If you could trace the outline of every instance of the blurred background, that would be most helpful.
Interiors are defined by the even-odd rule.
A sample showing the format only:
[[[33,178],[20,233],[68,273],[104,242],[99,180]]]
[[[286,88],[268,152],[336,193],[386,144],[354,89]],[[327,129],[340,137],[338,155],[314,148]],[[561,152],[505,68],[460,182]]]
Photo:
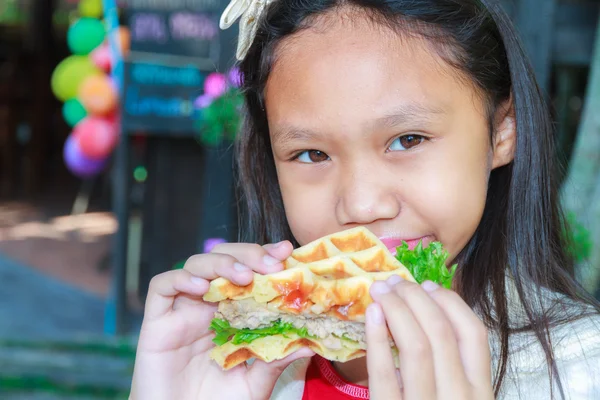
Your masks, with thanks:
[[[228,1],[224,0],[0,0],[0,399],[127,399],[136,343],[148,283],[155,274],[180,266],[191,254],[208,251],[217,243],[235,240],[237,233],[231,147],[240,117],[239,75],[233,66],[237,29],[220,32],[217,21]],[[577,275],[588,291],[600,297],[600,95],[600,0],[501,0],[520,32],[542,88],[555,108],[557,154],[563,164],[561,197],[570,218],[564,234],[574,238],[571,250],[578,262]]]

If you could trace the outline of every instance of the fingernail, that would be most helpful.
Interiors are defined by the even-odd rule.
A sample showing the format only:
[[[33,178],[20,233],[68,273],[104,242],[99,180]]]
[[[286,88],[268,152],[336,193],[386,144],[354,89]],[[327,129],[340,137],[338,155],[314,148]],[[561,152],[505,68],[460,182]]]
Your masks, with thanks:
[[[398,275],[392,275],[386,281],[389,286],[393,286],[403,281],[403,278]]]
[[[431,281],[425,281],[424,283],[423,281],[422,288],[427,292],[432,292],[436,290],[440,287],[439,285]]]
[[[274,244],[273,247],[273,248],[277,248],[284,244],[285,242],[286,241],[281,241],[279,242]]]
[[[246,272],[250,270],[250,268],[242,264],[238,263],[234,263],[234,265],[233,266],[236,271],[241,272]]]
[[[269,255],[265,255],[263,258],[263,263],[267,266],[272,266],[280,263],[281,261]]]
[[[368,307],[366,311],[366,315],[368,320],[373,324],[380,325],[384,323],[384,318],[382,310],[380,305],[376,303],[371,303]]]
[[[191,276],[190,279],[190,280],[193,284],[198,285],[204,284],[205,280],[199,277],[195,276]]]
[[[371,291],[378,294],[385,294],[390,292],[391,290],[390,288],[385,282],[381,281],[377,281],[373,283],[371,287]]]

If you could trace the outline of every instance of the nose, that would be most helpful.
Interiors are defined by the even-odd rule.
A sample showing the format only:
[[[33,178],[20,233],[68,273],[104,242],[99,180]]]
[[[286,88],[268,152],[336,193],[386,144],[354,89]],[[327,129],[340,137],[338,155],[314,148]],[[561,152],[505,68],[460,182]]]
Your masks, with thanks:
[[[386,178],[386,173],[372,165],[364,165],[351,171],[346,170],[345,176],[341,177],[336,208],[336,217],[340,225],[356,224],[365,225],[379,220],[395,218],[400,213],[401,206],[397,192],[397,180]]]

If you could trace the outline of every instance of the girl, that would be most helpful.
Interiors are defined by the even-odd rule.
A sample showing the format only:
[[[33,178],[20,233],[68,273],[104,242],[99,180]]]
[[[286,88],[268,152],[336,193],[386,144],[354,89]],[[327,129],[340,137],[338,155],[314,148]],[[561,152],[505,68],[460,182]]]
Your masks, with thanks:
[[[573,281],[573,260],[566,254],[552,158],[552,127],[548,111],[508,17],[488,0],[241,0],[228,7],[222,21],[227,27],[243,12],[239,50],[246,100],[246,123],[239,142],[239,179],[244,207],[245,242],[265,244],[223,244],[207,254],[190,257],[184,270],[170,271],[152,279],[139,341],[131,399],[354,399],[500,399],[600,398],[600,350],[598,304]],[[360,225],[368,227],[393,249],[403,240],[409,243],[441,241],[459,267],[452,292],[428,282],[418,285],[393,279],[371,285],[374,304],[367,309],[367,357],[343,364],[332,364],[304,349],[282,361],[266,364],[259,361],[223,373],[208,357],[213,336],[208,329],[215,307],[200,300],[212,279],[222,276],[242,286],[251,283],[253,271],[263,274],[279,271],[294,246],[302,245],[327,234]],[[400,369],[395,371],[387,341],[387,325],[400,352]]]

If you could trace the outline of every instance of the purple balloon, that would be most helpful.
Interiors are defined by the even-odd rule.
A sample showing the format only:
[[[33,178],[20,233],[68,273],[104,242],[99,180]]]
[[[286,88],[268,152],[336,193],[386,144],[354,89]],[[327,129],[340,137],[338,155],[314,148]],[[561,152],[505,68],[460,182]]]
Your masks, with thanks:
[[[225,239],[221,238],[209,238],[204,241],[204,247],[203,252],[205,253],[209,253],[216,245],[227,242]]]
[[[228,76],[228,80],[233,87],[238,88],[242,85],[242,77],[241,72],[238,67],[234,67],[229,71]]]
[[[63,152],[65,163],[70,172],[81,178],[88,178],[98,174],[102,171],[106,164],[106,160],[93,160],[88,158],[83,155],[77,143],[72,135],[69,135],[64,147]]]
[[[194,101],[194,105],[196,109],[199,109],[206,108],[211,105],[214,99],[213,97],[207,94],[204,94],[200,96]]]

